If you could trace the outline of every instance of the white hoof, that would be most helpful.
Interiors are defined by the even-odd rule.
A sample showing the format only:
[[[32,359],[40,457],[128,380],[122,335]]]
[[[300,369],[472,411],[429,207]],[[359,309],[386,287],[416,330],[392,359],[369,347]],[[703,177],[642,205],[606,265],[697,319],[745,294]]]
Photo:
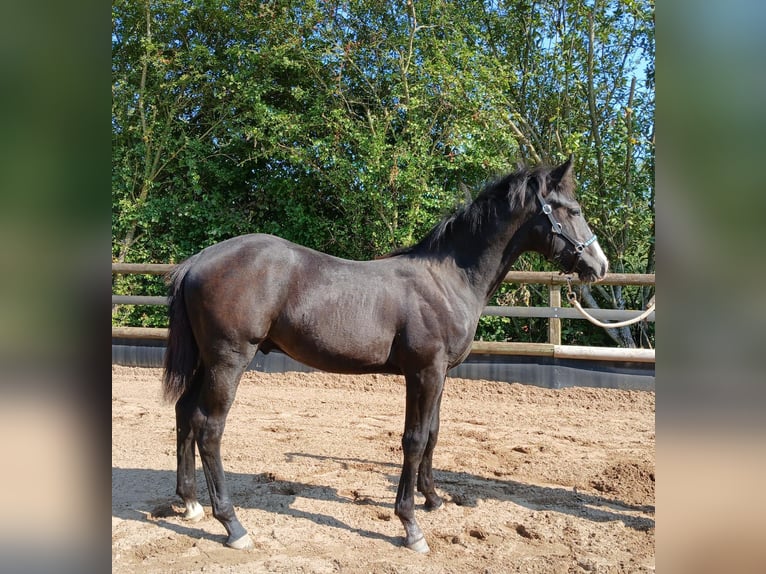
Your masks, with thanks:
[[[198,501],[195,501],[186,505],[186,510],[184,516],[185,520],[193,522],[197,522],[204,517],[204,510],[202,506]]]
[[[243,550],[253,548],[254,544],[250,536],[247,533],[235,540],[227,540],[226,545],[231,548],[239,550]]]
[[[429,553],[430,549],[424,537],[422,537],[412,543],[406,545],[409,549],[414,551],[418,553],[424,554]]]

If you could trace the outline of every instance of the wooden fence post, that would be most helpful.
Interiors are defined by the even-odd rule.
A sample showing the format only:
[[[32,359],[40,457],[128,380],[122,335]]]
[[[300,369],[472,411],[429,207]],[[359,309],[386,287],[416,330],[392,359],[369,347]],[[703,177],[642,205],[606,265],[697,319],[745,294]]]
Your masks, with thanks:
[[[551,317],[548,321],[548,329],[549,333],[548,338],[548,342],[554,345],[561,345],[561,319],[556,317]],[[549,287],[549,306],[554,307],[561,308],[561,290],[560,285],[551,284]]]

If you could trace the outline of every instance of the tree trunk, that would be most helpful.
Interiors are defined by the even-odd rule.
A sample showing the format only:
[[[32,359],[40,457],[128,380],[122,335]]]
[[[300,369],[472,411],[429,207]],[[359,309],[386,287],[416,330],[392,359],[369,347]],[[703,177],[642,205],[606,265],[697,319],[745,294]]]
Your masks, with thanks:
[[[604,329],[610,338],[618,344],[618,346],[626,348],[637,348],[629,327],[628,326],[615,329]],[[595,309],[600,308],[597,302],[593,296],[588,285],[582,285],[580,291],[580,296],[581,302],[584,306]],[[617,301],[614,307],[616,309],[624,310],[625,306],[624,300],[619,295],[621,292],[621,286],[616,286],[619,288]]]

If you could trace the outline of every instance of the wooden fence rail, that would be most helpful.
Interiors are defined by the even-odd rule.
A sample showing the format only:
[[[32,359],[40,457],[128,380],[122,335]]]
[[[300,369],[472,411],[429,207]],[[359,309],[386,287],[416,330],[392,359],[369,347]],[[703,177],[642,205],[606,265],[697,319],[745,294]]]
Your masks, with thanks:
[[[524,283],[554,285],[563,285],[567,283],[567,277],[559,273],[552,272],[511,271],[504,278],[505,283]],[[112,274],[133,274],[164,275],[175,269],[176,264],[148,263],[112,263]],[[608,273],[600,283],[611,285],[633,285],[648,286],[655,285],[655,274],[640,274]],[[572,284],[580,284],[579,279],[572,277]]]
[[[558,306],[544,307],[508,306],[486,306],[482,315],[491,316],[528,318],[569,319],[583,319],[582,315],[574,308],[563,308]],[[165,296],[112,295],[111,301],[113,305],[167,305],[167,300]],[[620,321],[631,319],[641,314],[641,311],[604,309],[593,309],[588,312],[601,321],[609,320]],[[654,312],[646,320],[654,321]]]
[[[492,342],[474,341],[471,352],[476,354],[548,356],[562,358],[621,361],[655,362],[655,349],[634,349],[561,345],[561,319],[585,319],[576,309],[561,307],[561,286],[567,284],[567,278],[559,273],[541,272],[511,271],[504,278],[505,283],[548,285],[549,307],[489,306],[485,308],[484,315],[528,318],[535,317],[548,319],[548,343]],[[144,263],[140,264],[112,263],[112,274],[131,274],[164,275],[173,270],[175,264]],[[167,328],[121,327],[112,327],[112,338],[163,340],[167,338]],[[610,285],[655,286],[655,274],[636,274],[608,273],[600,283]],[[167,305],[165,296],[116,295],[112,294],[112,305]],[[631,319],[641,314],[640,310],[593,309],[588,312],[600,321]],[[656,313],[652,313],[646,320],[654,321]],[[571,284],[576,285],[580,283],[575,277]]]

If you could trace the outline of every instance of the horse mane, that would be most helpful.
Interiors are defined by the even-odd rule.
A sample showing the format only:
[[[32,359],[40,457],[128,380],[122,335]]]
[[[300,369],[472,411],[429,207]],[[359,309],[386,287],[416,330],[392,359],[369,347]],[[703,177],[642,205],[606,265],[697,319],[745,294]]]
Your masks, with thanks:
[[[505,205],[512,212],[524,208],[529,196],[536,188],[546,195],[548,175],[553,168],[546,166],[531,168],[520,164],[516,171],[494,179],[487,183],[473,201],[460,207],[437,223],[425,237],[413,245],[397,249],[377,258],[382,259],[407,254],[434,252],[449,238],[459,230],[469,230],[471,234],[479,233],[482,227],[489,221],[497,221],[498,209]],[[573,197],[573,186],[562,184],[561,189],[565,195]]]

